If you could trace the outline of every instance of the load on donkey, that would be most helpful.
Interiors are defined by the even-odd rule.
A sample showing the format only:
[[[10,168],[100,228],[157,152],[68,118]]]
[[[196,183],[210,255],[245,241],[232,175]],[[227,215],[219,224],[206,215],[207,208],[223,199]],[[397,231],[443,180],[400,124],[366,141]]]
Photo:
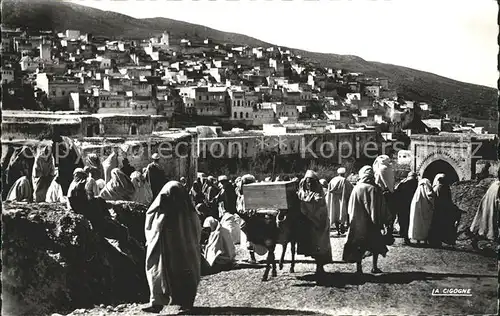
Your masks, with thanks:
[[[300,217],[300,205],[296,194],[298,183],[293,181],[279,181],[281,182],[255,183],[245,184],[241,187],[244,199],[244,208],[237,212],[246,223],[242,226],[242,230],[247,236],[247,238],[251,243],[265,247],[268,252],[266,262],[266,268],[262,280],[267,282],[271,268],[273,277],[277,276],[275,257],[275,248],[278,243],[282,245],[283,249],[280,261],[280,269],[282,269],[287,246],[291,242],[291,252],[292,256],[290,272],[294,272],[295,249],[299,237]]]

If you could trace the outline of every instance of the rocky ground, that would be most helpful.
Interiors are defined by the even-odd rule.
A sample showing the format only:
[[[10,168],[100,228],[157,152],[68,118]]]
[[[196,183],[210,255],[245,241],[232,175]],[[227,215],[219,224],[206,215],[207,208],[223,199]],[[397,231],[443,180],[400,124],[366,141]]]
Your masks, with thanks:
[[[299,256],[295,274],[288,273],[288,266],[269,282],[261,283],[263,265],[251,265],[241,262],[236,269],[202,277],[194,309],[190,314],[279,314],[283,315],[322,314],[496,314],[498,277],[496,247],[494,243],[480,242],[481,252],[471,249],[469,235],[462,233],[455,248],[432,249],[403,246],[399,237],[386,258],[381,258],[379,264],[384,273],[376,276],[368,274],[360,278],[354,277],[355,266],[340,261],[345,238],[332,236],[332,254],[335,262],[325,267],[328,274],[319,284],[313,278],[314,266],[311,260]],[[2,222],[2,287],[3,315],[50,315],[57,312],[61,315],[75,314],[98,315],[146,315],[140,311],[147,303],[148,291],[143,274],[144,269],[143,228],[145,206],[128,202],[115,202],[108,205],[113,215],[97,234],[95,226],[80,215],[67,211],[62,205],[10,203],[3,203]],[[455,184],[452,188],[453,198],[458,207],[464,211],[460,226],[463,232],[470,226],[480,200],[493,179],[487,179],[480,182],[468,181]],[[472,297],[431,297],[432,289],[444,287],[472,288]],[[174,308],[166,306],[161,315],[177,313]],[[247,251],[239,249],[238,260],[247,259]],[[370,272],[370,259],[364,263],[364,272]]]
[[[244,264],[234,270],[203,277],[199,289],[194,310],[188,314],[237,315],[261,315],[265,314],[290,315],[324,314],[333,315],[368,314],[452,314],[497,314],[497,260],[471,251],[465,243],[458,249],[434,249],[403,246],[399,237],[385,258],[380,258],[380,268],[385,272],[380,275],[369,274],[372,262],[368,259],[364,264],[365,276],[360,278],[354,277],[355,265],[340,262],[344,238],[332,237],[333,258],[336,262],[325,267],[328,274],[320,283],[313,279],[314,266],[310,260],[299,256],[295,274],[288,273],[288,265],[268,282],[260,282],[263,271],[262,266],[252,266]],[[97,306],[91,309],[74,310],[70,315],[152,315],[142,312],[141,308],[147,306],[144,301],[131,304],[124,304],[116,306]],[[431,295],[433,289],[438,288],[471,288],[472,297],[435,297]],[[166,306],[160,315],[176,314],[176,308]],[[239,254],[242,259],[247,255],[241,250]]]

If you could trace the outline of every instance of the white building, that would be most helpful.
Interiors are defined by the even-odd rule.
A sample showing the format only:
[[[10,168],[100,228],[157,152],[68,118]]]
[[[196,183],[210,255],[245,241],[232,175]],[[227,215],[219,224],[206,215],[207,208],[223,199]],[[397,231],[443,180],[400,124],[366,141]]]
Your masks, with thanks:
[[[351,104],[352,101],[357,101],[361,100],[361,94],[359,93],[347,93],[346,96],[346,103]]]
[[[160,40],[160,44],[167,46],[169,46],[170,35],[169,32],[163,32],[162,36]]]
[[[47,61],[51,60],[51,45],[47,44],[40,44],[39,47],[40,54],[39,56],[42,60]]]
[[[28,56],[25,56],[21,58],[20,62],[21,70],[24,71],[30,72],[34,72],[43,65],[40,58],[38,57],[32,58]]]
[[[14,70],[12,69],[1,68],[1,82],[2,84],[6,84],[14,81]]]
[[[66,38],[71,40],[75,40],[79,39],[80,35],[80,31],[78,30],[66,30],[65,35]]]

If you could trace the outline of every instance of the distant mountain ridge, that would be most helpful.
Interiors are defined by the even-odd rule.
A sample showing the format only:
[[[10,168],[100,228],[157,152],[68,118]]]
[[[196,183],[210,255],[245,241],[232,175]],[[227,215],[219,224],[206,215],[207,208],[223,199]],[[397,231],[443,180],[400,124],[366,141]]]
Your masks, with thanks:
[[[13,27],[26,27],[34,29],[53,29],[59,31],[67,29],[77,29],[85,33],[116,38],[146,38],[168,30],[174,39],[185,37],[191,39],[202,39],[209,38],[215,41],[228,43],[267,47],[273,45],[245,35],[220,31],[203,26],[165,18],[136,19],[119,13],[104,11],[58,0],[2,0],[2,24]],[[434,106],[440,106],[445,99],[448,106],[448,111],[458,112],[465,117],[487,120],[497,120],[497,89],[458,81],[430,73],[401,66],[368,61],[356,56],[318,53],[289,48],[299,55],[312,61],[318,62],[322,66],[364,73],[371,76],[384,77],[390,78],[391,87],[397,89],[399,95],[406,99],[426,102]],[[167,10],[169,2],[164,2]]]

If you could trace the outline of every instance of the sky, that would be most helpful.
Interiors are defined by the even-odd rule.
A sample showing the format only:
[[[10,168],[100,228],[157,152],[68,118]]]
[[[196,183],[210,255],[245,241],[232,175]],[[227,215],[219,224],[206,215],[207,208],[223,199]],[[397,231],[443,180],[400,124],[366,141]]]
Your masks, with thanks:
[[[493,87],[497,86],[498,75],[497,68],[498,7],[495,0],[305,0],[232,0],[67,0],[74,3],[109,11],[113,11],[138,18],[164,17],[202,25],[219,30],[243,34],[274,44],[316,52],[355,55],[367,60],[399,65],[430,72],[457,80]]]

